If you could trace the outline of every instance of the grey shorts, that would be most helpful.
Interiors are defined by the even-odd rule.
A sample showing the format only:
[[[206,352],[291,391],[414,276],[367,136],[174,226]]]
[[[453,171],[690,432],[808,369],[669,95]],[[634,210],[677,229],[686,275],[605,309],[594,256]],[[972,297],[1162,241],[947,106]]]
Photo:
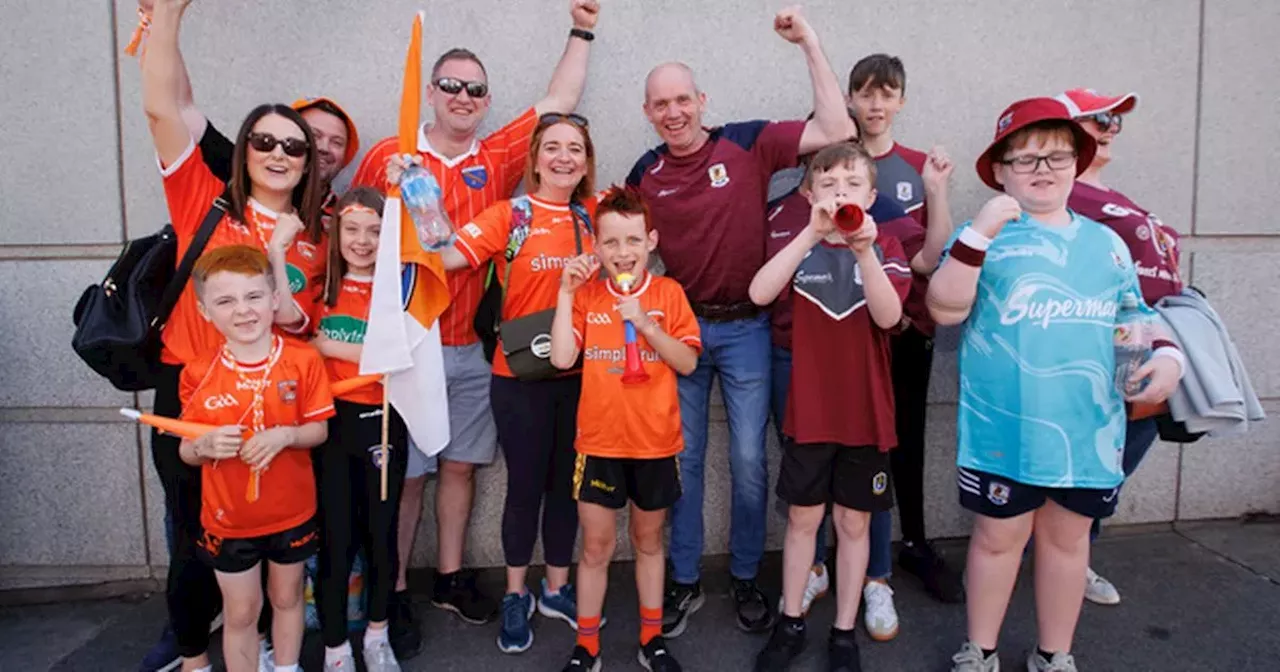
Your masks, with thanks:
[[[437,456],[452,461],[483,465],[491,464],[497,455],[497,435],[490,405],[491,368],[484,358],[482,344],[464,346],[443,346],[443,355],[447,389],[451,435],[449,445]],[[411,443],[406,478],[415,478],[438,470],[438,457],[427,457]]]

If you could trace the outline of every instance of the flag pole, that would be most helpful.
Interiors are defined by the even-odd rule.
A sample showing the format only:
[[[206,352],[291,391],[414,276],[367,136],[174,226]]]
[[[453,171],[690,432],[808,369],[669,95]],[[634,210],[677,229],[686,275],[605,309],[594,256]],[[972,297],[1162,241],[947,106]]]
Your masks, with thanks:
[[[381,424],[381,453],[380,457],[381,469],[381,501],[386,501],[388,496],[388,451],[389,429],[389,374],[383,374],[383,383],[382,413]]]

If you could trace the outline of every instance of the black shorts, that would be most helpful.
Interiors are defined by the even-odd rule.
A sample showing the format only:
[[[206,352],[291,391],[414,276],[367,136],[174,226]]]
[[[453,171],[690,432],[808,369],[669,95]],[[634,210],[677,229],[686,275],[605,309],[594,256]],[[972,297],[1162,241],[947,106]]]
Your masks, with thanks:
[[[677,456],[654,459],[609,458],[577,454],[573,479],[573,493],[576,500],[617,510],[625,508],[629,498],[637,508],[646,511],[657,511],[669,508],[681,497],[682,489]]]
[[[1024,484],[1008,478],[981,471],[960,467],[958,473],[959,500],[962,507],[977,514],[997,519],[1010,518],[1038,509],[1050,499],[1067,510],[1089,518],[1105,518],[1114,514],[1117,504],[1119,487],[1104,489],[1076,488],[1056,488]]]
[[[198,543],[199,553],[202,559],[216,571],[224,573],[239,573],[249,570],[264,560],[283,565],[302,562],[315,553],[318,547],[318,533],[317,524],[314,518],[294,528],[264,536],[251,538],[221,538],[205,531]]]
[[[849,509],[866,512],[890,511],[893,504],[893,490],[889,454],[874,446],[852,447],[829,443],[815,444],[799,444],[788,438],[784,441],[782,461],[776,491],[779,498],[793,506],[816,506],[832,503]]]

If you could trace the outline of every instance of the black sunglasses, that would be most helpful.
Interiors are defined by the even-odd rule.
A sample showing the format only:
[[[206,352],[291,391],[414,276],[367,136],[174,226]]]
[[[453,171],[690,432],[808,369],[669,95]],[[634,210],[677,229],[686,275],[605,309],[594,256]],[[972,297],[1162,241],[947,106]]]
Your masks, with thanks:
[[[1107,112],[1100,112],[1088,117],[1098,124],[1103,129],[1108,129],[1114,124],[1117,133],[1122,129],[1123,121],[1123,115],[1117,113]]]
[[[292,157],[302,157],[307,153],[308,145],[306,139],[292,138],[279,139],[269,133],[252,132],[248,136],[248,143],[255,150],[266,153],[274,151],[275,147],[280,146],[286,155]]]
[[[568,122],[584,129],[589,128],[589,122],[586,117],[575,113],[561,114],[563,113],[545,113],[538,118],[541,125],[549,125],[564,122]]]
[[[477,81],[468,81],[450,77],[441,77],[433,83],[439,89],[449,95],[457,95],[465,88],[468,94],[472,98],[482,98],[486,96],[488,92],[488,87],[486,83]]]

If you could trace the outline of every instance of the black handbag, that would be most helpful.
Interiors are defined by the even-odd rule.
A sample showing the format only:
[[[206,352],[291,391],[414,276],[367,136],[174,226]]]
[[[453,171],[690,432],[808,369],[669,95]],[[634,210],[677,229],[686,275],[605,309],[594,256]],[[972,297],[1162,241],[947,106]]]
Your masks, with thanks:
[[[498,328],[504,356],[511,371],[521,381],[533,381],[549,379],[564,372],[551,364],[551,329],[555,314],[555,307],[501,323]],[[508,262],[503,285],[504,290],[509,283],[511,264],[528,234],[532,218],[528,199],[524,197],[513,201],[512,230],[505,256]],[[583,251],[581,233],[583,227],[590,233],[591,227],[589,216],[581,204],[575,202],[570,204],[574,226],[576,254],[581,255]]]
[[[73,318],[76,328],[71,347],[94,371],[121,391],[140,391],[154,388],[161,368],[160,355],[162,349],[161,332],[188,281],[193,267],[228,208],[224,197],[219,197],[213,204],[179,264],[175,267],[178,244],[176,232],[169,223],[157,233],[127,242],[102,282],[85,288],[74,309]]]

